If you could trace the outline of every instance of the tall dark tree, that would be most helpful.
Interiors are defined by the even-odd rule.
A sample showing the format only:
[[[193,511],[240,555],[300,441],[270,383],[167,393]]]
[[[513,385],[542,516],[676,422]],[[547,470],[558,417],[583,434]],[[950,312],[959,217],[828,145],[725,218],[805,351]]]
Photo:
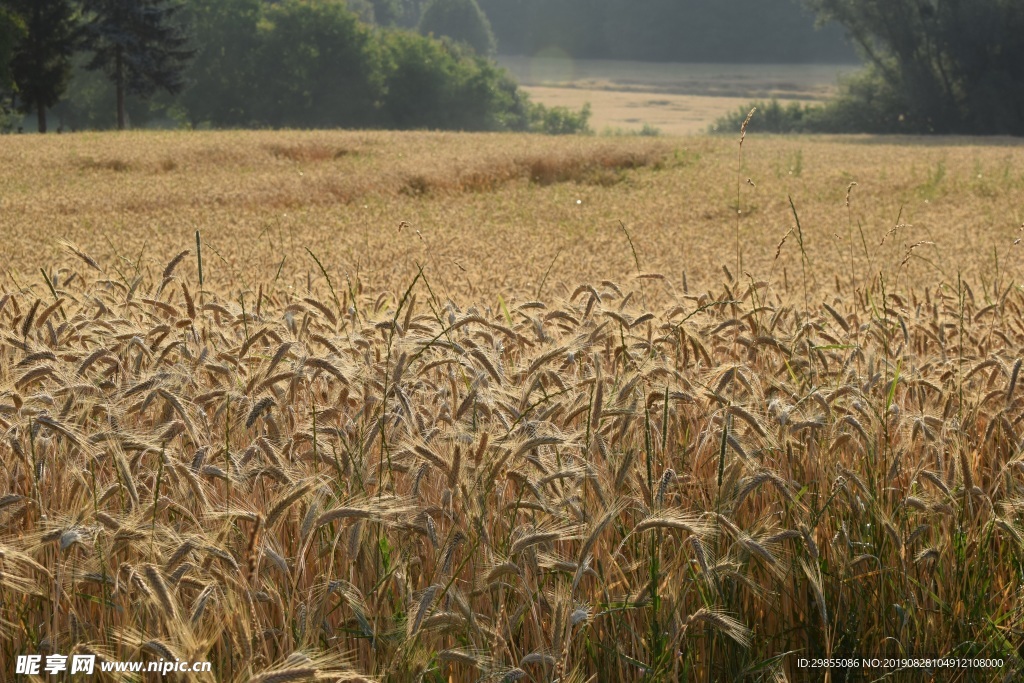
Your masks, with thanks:
[[[127,94],[150,97],[160,89],[175,95],[185,86],[184,74],[194,53],[188,46],[189,38],[178,17],[182,5],[164,0],[82,0],[87,17],[85,28],[86,45],[93,55],[86,67],[91,70],[103,70],[116,86],[118,129],[125,129],[125,98]]]
[[[16,45],[24,34],[24,22],[19,16],[6,6],[7,2],[0,2],[0,96],[7,95],[14,88],[10,65],[14,51]]]
[[[20,18],[24,35],[15,43],[10,66],[11,78],[16,89],[18,110],[26,114],[36,112],[39,133],[47,132],[47,109],[57,104],[67,87],[71,72],[71,59],[77,43],[76,12],[70,0],[3,0],[3,4]]]

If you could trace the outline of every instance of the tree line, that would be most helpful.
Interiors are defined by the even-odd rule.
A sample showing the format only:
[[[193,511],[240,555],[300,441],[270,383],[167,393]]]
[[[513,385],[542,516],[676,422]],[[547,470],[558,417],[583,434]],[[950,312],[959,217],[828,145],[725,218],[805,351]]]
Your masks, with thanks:
[[[560,51],[574,57],[693,60],[765,60],[786,61],[813,35],[840,46],[836,32],[811,33],[800,5],[814,13],[821,26],[841,26],[868,67],[843,85],[837,98],[821,107],[770,106],[764,122],[777,131],[904,133],[972,133],[1024,135],[1024,4],[1021,0],[557,0],[0,0],[0,129],[5,109],[36,117],[39,131],[48,130],[48,113],[57,115],[65,128],[101,128],[164,117],[172,125],[227,127],[360,127],[571,132],[586,130],[588,111],[550,110],[532,103],[491,57],[496,53]]]
[[[0,88],[6,108],[21,115],[35,115],[41,133],[49,129],[48,116],[57,116],[65,129],[135,126],[162,117],[169,124],[195,127],[302,128],[348,127],[574,131],[586,128],[586,112],[551,110],[530,102],[512,79],[492,61],[494,35],[475,0],[434,0],[426,5],[411,0],[55,0],[0,0]]]

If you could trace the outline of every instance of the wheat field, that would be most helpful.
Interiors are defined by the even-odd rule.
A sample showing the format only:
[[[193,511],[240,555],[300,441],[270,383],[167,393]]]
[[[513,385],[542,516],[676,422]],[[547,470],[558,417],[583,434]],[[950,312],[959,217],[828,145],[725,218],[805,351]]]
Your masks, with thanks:
[[[1024,391],[1018,386],[1024,343],[1019,241],[1024,220],[1024,148],[1009,141],[764,138],[753,123],[744,143],[729,138],[572,138],[424,133],[142,133],[9,138],[0,149],[0,254],[0,663],[21,654],[90,653],[107,660],[172,659],[211,661],[213,681],[547,681],[1018,680],[1023,675]],[[800,669],[797,658],[870,656],[997,659],[999,667],[952,669]]]

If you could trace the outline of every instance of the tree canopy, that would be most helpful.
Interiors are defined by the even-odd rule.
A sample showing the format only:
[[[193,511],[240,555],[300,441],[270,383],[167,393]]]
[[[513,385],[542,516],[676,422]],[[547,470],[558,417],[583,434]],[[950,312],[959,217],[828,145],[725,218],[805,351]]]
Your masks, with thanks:
[[[720,60],[733,45],[754,41],[728,12],[746,12],[768,29],[763,40],[778,45],[804,45],[791,37],[809,35],[809,20],[791,0],[644,0],[643,8],[628,0],[257,0],[0,0],[0,102],[38,112],[42,129],[50,106],[64,128],[135,124],[250,127],[391,127],[568,131],[587,129],[587,114],[531,105],[507,74],[491,61],[497,43],[506,52],[560,49],[576,56],[649,59],[687,59],[689,50],[712,50],[705,55]],[[20,66],[17,84],[12,69],[15,45],[28,45],[23,37],[34,14],[50,8],[71,8],[70,33],[66,22],[41,21],[56,36],[45,79],[37,58],[32,84]],[[72,56],[64,39],[73,33],[84,38],[70,43],[78,52]]]
[[[257,72],[264,75],[260,88],[264,91],[257,117],[275,127],[328,127],[342,120],[349,126],[364,127],[372,124],[374,109],[382,88],[379,52],[370,30],[341,4],[324,0],[289,1],[268,9],[262,28],[261,51],[257,61]]]

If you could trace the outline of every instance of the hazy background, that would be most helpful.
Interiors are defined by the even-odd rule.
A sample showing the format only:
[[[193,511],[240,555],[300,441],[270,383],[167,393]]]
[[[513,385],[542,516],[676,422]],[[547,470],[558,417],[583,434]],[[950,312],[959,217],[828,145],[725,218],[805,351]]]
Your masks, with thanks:
[[[754,124],[765,132],[1023,134],[1024,123],[1024,5],[1017,0],[979,0],[969,3],[911,0],[867,3],[856,0],[293,0],[0,0],[0,129],[76,130],[116,127],[426,129],[628,134],[684,133],[736,129],[754,103],[761,112]]]
[[[591,126],[596,132],[645,130],[673,134],[702,133],[720,117],[748,104],[751,100],[777,98],[806,105],[834,95],[839,77],[851,73],[862,63],[841,26],[833,21],[817,27],[814,13],[793,0],[513,0],[477,0],[491,23],[497,42],[498,61],[536,102],[575,109],[591,104]]]
[[[477,0],[493,27],[500,55],[563,55],[578,59],[592,59],[695,63],[724,62],[743,64],[758,63],[850,63],[858,61],[856,53],[844,37],[842,28],[834,23],[815,31],[815,15],[792,0],[578,0]]]

